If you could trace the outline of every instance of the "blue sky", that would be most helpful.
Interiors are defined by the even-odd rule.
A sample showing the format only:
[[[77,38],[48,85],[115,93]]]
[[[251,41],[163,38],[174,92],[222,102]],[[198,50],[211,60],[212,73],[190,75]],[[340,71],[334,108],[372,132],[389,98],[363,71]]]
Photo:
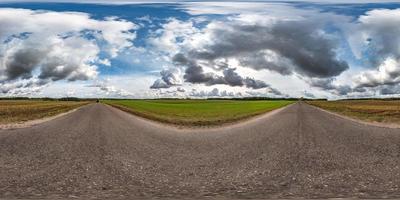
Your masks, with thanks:
[[[59,97],[68,96],[91,97],[140,98],[176,97],[186,98],[266,96],[271,97],[349,98],[360,97],[398,97],[400,93],[400,27],[400,4],[395,2],[363,1],[356,3],[345,3],[341,1],[310,1],[204,2],[150,2],[116,1],[112,4],[103,1],[29,2],[3,1],[0,5],[0,28],[0,38],[3,42],[0,46],[0,96],[42,96]]]

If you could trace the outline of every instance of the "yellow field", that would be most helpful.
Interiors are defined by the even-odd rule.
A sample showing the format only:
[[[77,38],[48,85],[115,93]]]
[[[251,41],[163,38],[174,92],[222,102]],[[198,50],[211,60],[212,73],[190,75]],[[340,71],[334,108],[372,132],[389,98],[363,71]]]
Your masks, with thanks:
[[[336,112],[340,114],[346,115],[351,117],[363,120],[370,121],[388,123],[395,123],[400,124],[400,100],[343,100],[341,101],[310,101],[306,103],[308,103],[330,111]]]
[[[4,124],[11,123],[20,122],[42,118],[56,115],[71,110],[88,103],[89,102],[83,102],[61,101],[53,101],[31,100],[0,100],[0,124]]]

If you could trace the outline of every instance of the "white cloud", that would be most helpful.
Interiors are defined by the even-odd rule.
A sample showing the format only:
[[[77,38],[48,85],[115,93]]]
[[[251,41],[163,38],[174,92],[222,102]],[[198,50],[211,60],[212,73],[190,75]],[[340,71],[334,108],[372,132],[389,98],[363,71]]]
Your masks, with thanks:
[[[391,54],[400,55],[400,48],[398,44],[400,43],[400,28],[398,25],[400,22],[400,9],[395,9],[391,10],[387,9],[374,9],[359,17],[356,24],[350,24],[344,27],[344,31],[347,33],[349,40],[350,45],[354,53],[358,58],[362,58],[363,55],[366,51],[371,50],[375,53],[381,55],[386,56]],[[370,58],[374,58],[372,54]]]
[[[136,29],[136,25],[130,22],[118,19],[114,17],[101,20],[92,19],[87,13],[69,12],[37,11],[22,9],[1,8],[0,11],[0,48],[0,88],[29,79],[42,79],[41,83],[48,83],[52,81],[65,80],[72,81],[93,79],[98,75],[97,64],[110,65],[110,61],[106,58],[100,59],[99,55],[102,51],[108,53],[110,58],[116,57],[120,51],[133,45],[132,41],[137,36],[132,31]],[[11,94],[12,89],[7,91]]]
[[[175,67],[184,71],[184,79],[187,83],[211,85],[227,85],[237,88],[246,86],[254,89],[267,88],[273,93],[280,95],[280,93],[276,88],[276,82],[271,82],[272,79],[253,79],[252,75],[261,73],[266,74],[271,73],[279,79],[286,81],[291,80],[292,76],[317,77],[330,77],[339,75],[348,68],[347,63],[339,59],[336,53],[336,40],[323,30],[323,26],[334,21],[345,20],[339,17],[330,20],[331,14],[325,14],[317,15],[313,12],[303,13],[304,16],[295,15],[300,11],[287,15],[283,18],[273,13],[243,14],[213,20],[201,28],[195,28],[191,20],[184,22],[177,20],[171,20],[156,32],[163,33],[168,33],[166,38],[162,33],[151,41],[168,41],[161,44],[170,44],[167,47],[160,45],[158,50],[166,53],[170,58],[165,60],[171,60]],[[156,81],[152,87],[169,88],[170,86],[160,79]],[[258,8],[265,8],[263,4],[250,4],[249,9]],[[236,4],[205,3],[208,5],[218,5],[231,6]],[[237,4],[238,8],[242,7],[247,8],[244,4]],[[301,89],[297,95],[303,94]],[[258,83],[248,85],[243,83]],[[179,32],[174,31],[179,28]],[[186,26],[177,26],[182,24]]]
[[[387,58],[382,64],[378,66],[379,67],[375,70],[368,70],[356,76],[355,76],[354,80],[358,87],[374,87],[382,85],[391,85],[400,83],[400,60],[397,60],[393,58]]]
[[[156,50],[161,51],[168,54],[173,55],[179,52],[182,46],[186,46],[189,41],[186,41],[191,38],[189,37],[199,31],[194,26],[193,21],[184,21],[178,20],[172,17],[167,23],[163,24],[162,28],[154,32],[148,39],[148,43],[156,48]]]
[[[305,95],[304,89],[313,86],[313,95],[320,97],[358,96],[400,92],[397,88],[382,85],[400,84],[400,30],[400,9],[375,9],[367,12],[354,21],[351,17],[328,13],[321,13],[317,10],[304,10],[295,8],[285,3],[259,3],[195,2],[180,5],[191,14],[235,14],[222,19],[212,20],[204,27],[196,29],[192,21],[174,21],[174,24],[187,24],[178,28],[196,31],[179,30],[180,35],[169,29],[168,38],[172,41],[170,47],[160,48],[161,51],[168,51],[170,56],[177,52],[182,53],[186,56],[180,59],[181,64],[176,66],[184,72],[187,80],[188,67],[183,67],[182,63],[199,65],[203,71],[200,75],[213,74],[217,78],[226,67],[235,68],[239,74],[272,74],[273,79],[259,79],[276,87],[281,91],[297,96]],[[371,68],[350,66],[355,62],[346,60],[352,56],[343,53],[347,47],[346,40],[348,41],[354,56],[363,61],[368,61]],[[326,27],[335,27],[340,29],[332,31],[326,31]],[[300,86],[289,89],[290,85],[295,84]],[[245,68],[254,70],[242,73]],[[192,83],[200,83],[198,78]],[[296,81],[294,77],[299,77],[300,81]],[[218,85],[224,81],[215,81]],[[278,71],[281,75],[273,74]],[[338,31],[344,31],[343,35]],[[168,23],[163,27],[168,27]]]
[[[124,98],[133,97],[133,93],[127,91],[123,89],[121,89],[113,85],[109,85],[111,84],[106,80],[97,80],[99,81],[95,81],[94,83],[87,86],[88,87],[98,88],[98,91],[103,94],[103,96],[118,98]]]
[[[204,2],[187,2],[178,5],[187,12],[192,15],[217,14],[223,15],[238,14],[247,14],[251,15],[256,14],[270,14],[268,16],[285,17],[289,14],[294,16],[296,12],[296,14],[303,13],[307,13],[305,12],[294,8],[287,3],[275,2],[252,2],[238,1],[234,2],[214,1],[208,1]]]
[[[400,83],[400,26],[400,9],[375,9],[365,13],[365,15],[360,16],[355,24],[347,27],[351,27],[347,31],[350,45],[356,57],[365,61],[371,67],[361,72],[353,77],[353,81],[355,88],[366,93],[365,89],[381,91],[378,93],[387,93],[390,85],[395,85]]]

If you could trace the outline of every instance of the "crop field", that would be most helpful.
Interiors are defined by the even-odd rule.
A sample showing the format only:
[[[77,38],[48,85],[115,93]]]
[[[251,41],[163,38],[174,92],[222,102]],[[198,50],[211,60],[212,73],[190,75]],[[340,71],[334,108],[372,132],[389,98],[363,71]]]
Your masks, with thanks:
[[[14,123],[37,119],[52,116],[74,109],[88,103],[86,102],[57,101],[32,100],[0,100],[0,124]]]
[[[232,100],[107,100],[103,102],[140,116],[151,119],[167,123],[170,123],[178,125],[192,125],[196,126],[215,125],[232,122],[242,119],[257,115],[285,106],[294,102],[295,101],[246,101],[242,100],[238,101]]]
[[[351,117],[363,120],[372,122],[395,123],[400,124],[400,100],[343,100],[339,101],[311,101],[307,103],[331,111]]]

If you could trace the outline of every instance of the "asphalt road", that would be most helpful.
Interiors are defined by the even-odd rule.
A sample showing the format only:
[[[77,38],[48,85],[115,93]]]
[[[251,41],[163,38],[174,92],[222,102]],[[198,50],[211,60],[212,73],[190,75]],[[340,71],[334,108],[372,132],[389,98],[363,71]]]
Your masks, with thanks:
[[[0,198],[94,198],[115,199],[129,197],[159,197],[186,198],[190,197],[249,198],[286,198],[303,197],[307,198],[342,197],[400,197],[400,129],[380,128],[357,123],[327,113],[303,103],[296,103],[271,116],[265,116],[237,125],[214,129],[198,130],[180,130],[150,122],[102,104],[91,104],[65,116],[29,128],[0,131]]]

